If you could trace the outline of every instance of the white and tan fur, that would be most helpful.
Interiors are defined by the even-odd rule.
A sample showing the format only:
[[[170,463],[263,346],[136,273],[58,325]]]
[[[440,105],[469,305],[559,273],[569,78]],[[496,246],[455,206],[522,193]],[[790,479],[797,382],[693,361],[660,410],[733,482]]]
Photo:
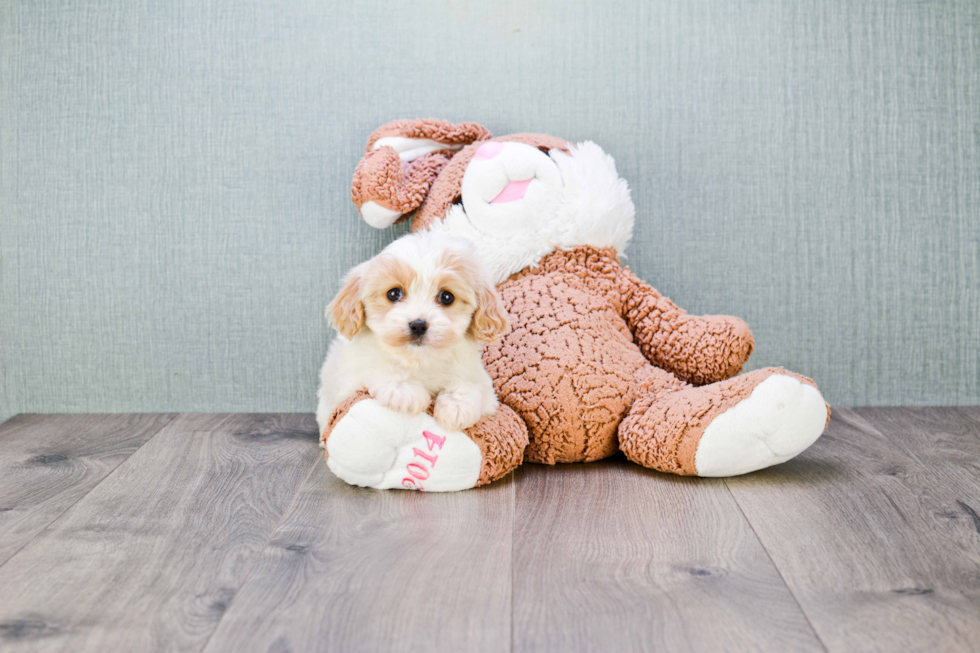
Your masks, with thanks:
[[[470,242],[443,234],[424,232],[399,238],[374,258],[352,269],[343,281],[341,290],[327,308],[327,315],[338,332],[321,369],[316,420],[322,434],[334,410],[343,401],[364,389],[384,407],[414,416],[424,412],[435,397],[434,416],[441,425],[451,430],[463,430],[498,408],[493,384],[482,364],[482,343],[492,341],[508,331],[507,315],[494,286],[478,264]],[[410,324],[419,319],[428,325],[423,335],[413,335]],[[454,300],[446,307],[438,299],[447,290]],[[393,302],[387,294],[396,288],[402,296]]]

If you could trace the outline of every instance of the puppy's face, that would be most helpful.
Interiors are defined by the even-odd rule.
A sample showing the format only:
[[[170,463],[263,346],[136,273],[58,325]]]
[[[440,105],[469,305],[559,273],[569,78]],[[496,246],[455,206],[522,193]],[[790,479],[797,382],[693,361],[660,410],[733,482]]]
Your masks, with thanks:
[[[375,258],[354,269],[348,277],[342,290],[327,310],[339,332],[350,338],[366,325],[383,344],[391,348],[448,348],[465,338],[489,341],[504,333],[509,325],[498,295],[473,262],[473,254],[467,244],[443,238],[414,235],[401,238]]]
[[[365,307],[366,325],[389,347],[423,347],[446,348],[465,336],[477,304],[475,289],[466,274],[461,257],[447,250],[431,265],[417,267],[408,261],[392,253],[384,253],[372,261],[365,274],[362,298]]]

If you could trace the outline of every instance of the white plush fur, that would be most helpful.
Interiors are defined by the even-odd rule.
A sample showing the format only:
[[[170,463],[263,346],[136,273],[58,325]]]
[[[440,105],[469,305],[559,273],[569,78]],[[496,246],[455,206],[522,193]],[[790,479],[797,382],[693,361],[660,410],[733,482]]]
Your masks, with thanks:
[[[371,149],[378,149],[384,146],[392,147],[398,153],[401,160],[408,162],[412,161],[424,155],[435,151],[444,150],[458,150],[462,148],[462,145],[451,145],[445,144],[429,139],[420,139],[404,137],[384,137],[377,140]]]
[[[750,395],[718,416],[708,425],[699,442],[695,457],[695,467],[700,477],[728,477],[747,473],[787,461],[809,447],[822,433],[827,417],[827,409],[823,398],[817,389],[787,375],[775,375],[766,379],[755,388]]]
[[[453,205],[444,221],[437,221],[430,229],[468,239],[472,242],[495,283],[499,283],[512,274],[538,262],[545,255],[555,250],[587,245],[625,249],[632,235],[635,212],[627,183],[618,175],[613,159],[594,143],[585,142],[572,147],[568,154],[553,149],[549,156],[530,146],[518,143],[505,143],[502,153],[488,160],[474,159],[464,175],[461,204]],[[494,205],[488,203],[508,182],[533,179],[524,199],[504,204]]]
[[[363,323],[350,339],[339,335],[332,344],[321,370],[317,420],[322,433],[332,413],[342,401],[365,389],[383,406],[408,415],[420,415],[436,396],[435,416],[451,431],[470,427],[483,415],[493,414],[497,406],[495,391],[481,360],[482,344],[470,335],[471,320],[481,300],[476,288],[454,288],[458,295],[455,308],[442,306],[435,300],[442,289],[439,282],[446,272],[443,255],[451,250],[472,259],[472,250],[468,243],[442,235],[425,233],[406,236],[394,242],[377,257],[355,268],[345,280],[345,288],[354,288],[364,314]],[[395,258],[414,268],[415,277],[400,301],[388,303],[383,297],[388,285],[381,288],[383,310],[377,308],[379,298],[366,296],[365,282],[382,262],[382,257]],[[418,341],[407,341],[410,323],[418,318],[427,322],[429,331]]]
[[[367,201],[360,208],[360,212],[364,220],[371,226],[379,229],[389,227],[395,223],[402,213],[382,206],[373,201]]]
[[[412,416],[390,410],[373,399],[366,399],[355,404],[333,430],[327,442],[328,466],[334,474],[349,484],[380,489],[398,488],[431,491],[455,491],[474,487],[479,477],[482,461],[481,449],[463,432],[446,429],[428,414]],[[437,458],[434,466],[418,455],[419,451]],[[445,439],[442,445],[432,445],[431,433]],[[424,435],[427,431],[431,435],[428,440]]]

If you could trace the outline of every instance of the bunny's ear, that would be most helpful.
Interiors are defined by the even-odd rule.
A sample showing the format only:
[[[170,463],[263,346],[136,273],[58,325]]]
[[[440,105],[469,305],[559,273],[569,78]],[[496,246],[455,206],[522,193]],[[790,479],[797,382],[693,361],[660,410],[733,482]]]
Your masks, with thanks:
[[[440,150],[458,150],[471,143],[492,138],[490,131],[476,123],[466,123],[454,124],[447,121],[432,119],[414,119],[412,120],[397,120],[386,124],[374,131],[369,138],[365,151],[367,153],[385,146],[390,146],[398,152],[403,161],[412,161],[425,154]]]
[[[490,139],[492,135],[486,128],[474,123],[462,123],[457,125],[441,120],[425,119],[421,120],[399,120],[384,125],[372,134],[366,147],[366,154],[355,170],[351,194],[352,200],[368,224],[378,228],[387,227],[420,206],[436,177],[455,152],[471,142]]]

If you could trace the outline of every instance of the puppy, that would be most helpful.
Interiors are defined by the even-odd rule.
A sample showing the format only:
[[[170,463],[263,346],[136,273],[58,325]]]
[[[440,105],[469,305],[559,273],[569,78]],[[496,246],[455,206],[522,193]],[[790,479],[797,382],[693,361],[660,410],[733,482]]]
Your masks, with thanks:
[[[442,426],[452,430],[463,430],[497,409],[497,398],[491,381],[482,363],[482,344],[504,335],[509,329],[507,315],[496,289],[479,266],[469,241],[426,231],[399,238],[374,258],[350,270],[339,293],[329,305],[326,314],[338,333],[321,368],[317,420],[322,434],[338,404],[363,389],[383,405],[395,411],[415,415],[425,412],[435,396],[434,417]]]

